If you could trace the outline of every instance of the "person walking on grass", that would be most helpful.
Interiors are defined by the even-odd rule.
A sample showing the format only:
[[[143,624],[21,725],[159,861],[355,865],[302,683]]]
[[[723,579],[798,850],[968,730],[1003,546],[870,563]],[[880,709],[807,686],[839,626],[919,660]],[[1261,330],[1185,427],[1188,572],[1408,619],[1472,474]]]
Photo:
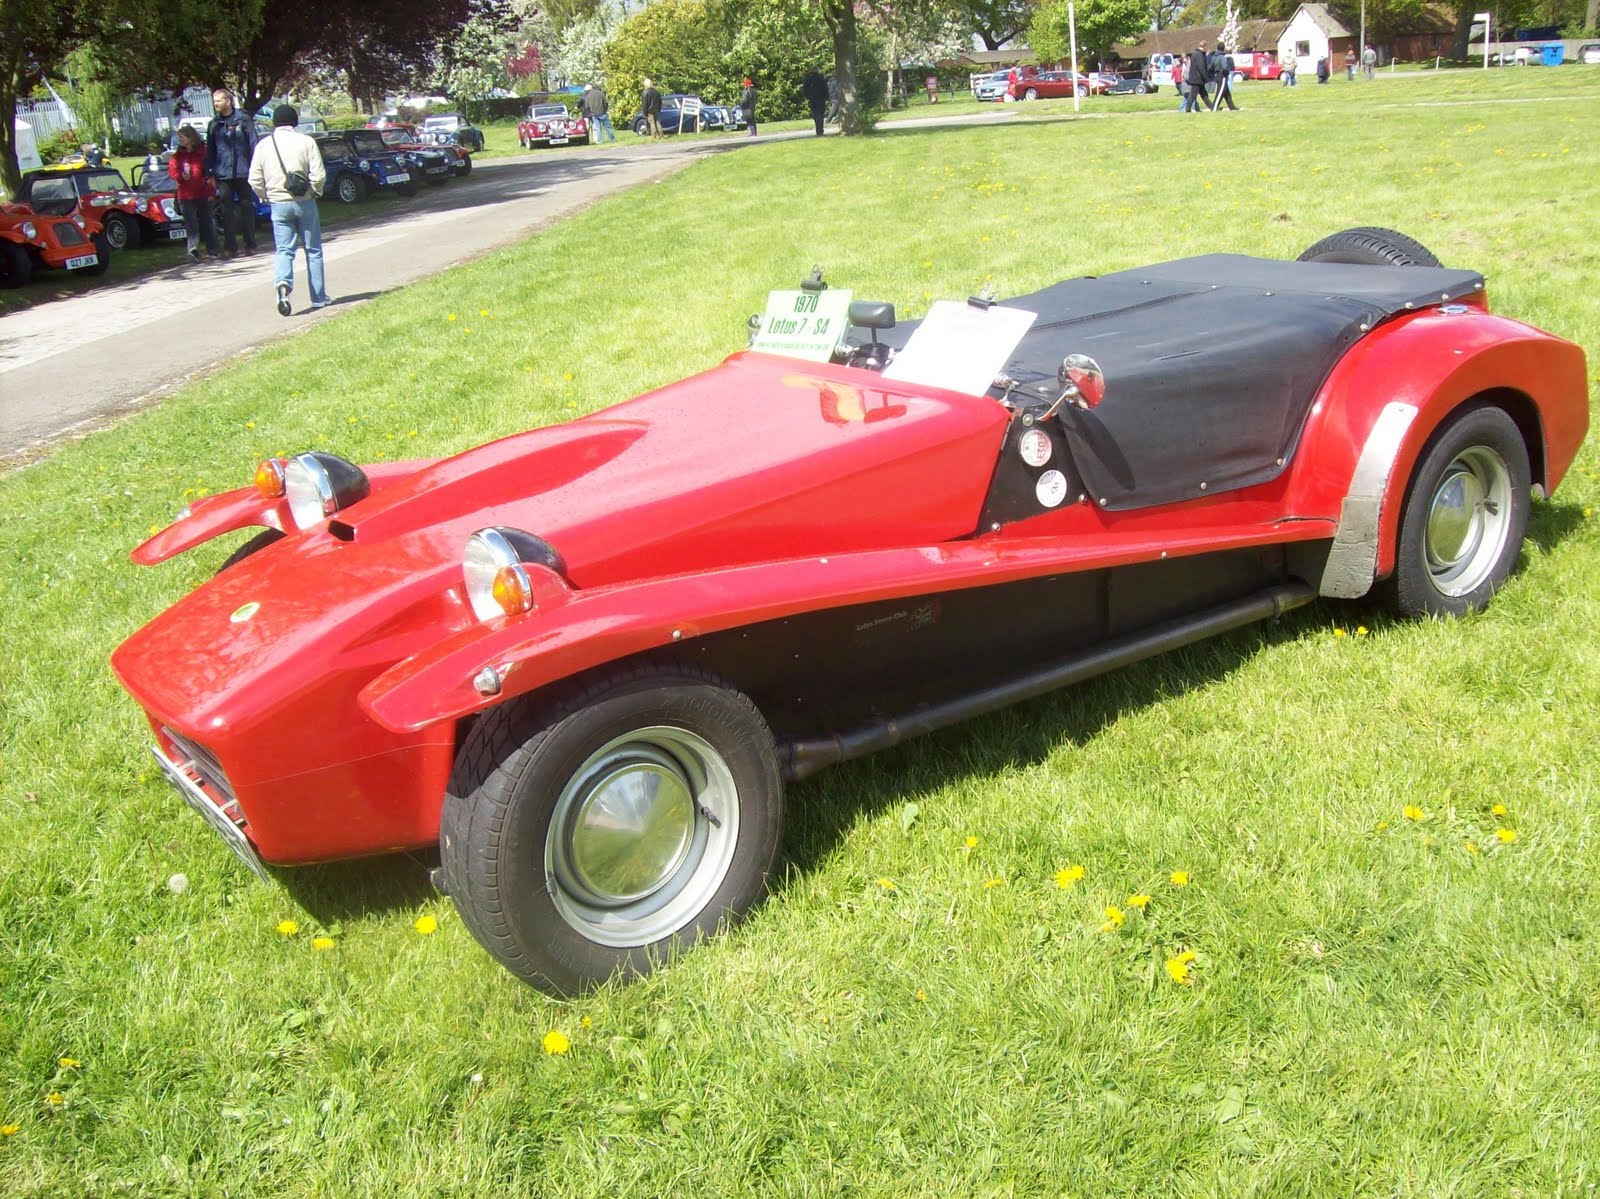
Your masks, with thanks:
[[[316,141],[295,129],[300,117],[294,105],[282,104],[275,108],[272,133],[258,143],[250,165],[249,183],[271,203],[275,250],[275,285],[277,309],[286,318],[290,313],[296,248],[304,248],[312,310],[330,305],[325,283],[318,200],[326,181],[326,170]]]
[[[743,88],[739,102],[739,106],[748,127],[748,136],[753,137],[757,135],[756,109],[757,99],[757,89],[751,78],[745,77],[742,84]]]
[[[219,241],[213,218],[212,203],[217,190],[205,171],[206,147],[199,133],[190,126],[182,126],[176,135],[176,148],[168,164],[168,174],[176,183],[177,202],[184,222],[187,240],[187,254],[192,262],[200,262],[202,240],[211,260],[219,258]]]
[[[655,86],[653,80],[647,77],[643,80],[644,86],[641,99],[643,115],[648,133],[652,140],[661,140],[663,136],[660,121],[660,115],[662,108],[662,96]]]
[[[1207,45],[1202,41],[1190,57],[1188,69],[1187,80],[1190,86],[1190,107],[1187,111],[1198,112],[1203,107],[1210,107],[1210,97],[1207,90]]]
[[[819,68],[814,66],[804,78],[802,88],[814,125],[816,136],[820,137],[824,136],[824,117],[828,99],[828,88]]]
[[[598,143],[602,140],[599,134],[603,132],[605,139],[615,143],[616,139],[609,115],[609,103],[603,86],[591,83],[585,85],[583,99],[583,112],[590,125],[592,142]]]
[[[1280,61],[1281,72],[1280,77],[1280,86],[1295,87],[1298,62],[1297,56],[1292,49],[1284,54]]]
[[[248,177],[258,139],[253,119],[236,108],[231,92],[219,87],[211,94],[216,113],[208,126],[205,137],[207,174],[215,180],[222,211],[223,258],[232,258],[236,252],[236,236],[242,234],[243,252],[248,255],[256,252],[254,197],[248,191]]]

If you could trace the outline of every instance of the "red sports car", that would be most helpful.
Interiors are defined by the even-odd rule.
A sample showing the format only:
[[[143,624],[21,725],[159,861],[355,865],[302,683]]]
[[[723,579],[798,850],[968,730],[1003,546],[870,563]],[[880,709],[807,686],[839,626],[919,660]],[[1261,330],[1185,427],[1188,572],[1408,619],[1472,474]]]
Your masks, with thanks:
[[[525,149],[543,146],[548,147],[572,143],[587,144],[591,138],[585,117],[570,115],[564,103],[532,104],[526,117],[518,126],[519,144]]]
[[[109,268],[111,251],[98,217],[93,211],[54,215],[36,212],[25,204],[0,203],[0,288],[10,289],[25,286],[38,268],[80,270],[90,276],[103,274]]]
[[[573,422],[517,434],[444,460],[359,466],[322,451],[261,463],[252,486],[200,500],[132,554],[152,565],[230,531],[259,527],[212,579],[133,634],[113,655],[115,671],[149,718],[156,760],[176,788],[254,869],[440,844],[440,880],[485,948],[525,981],[561,992],[647,969],[756,903],[776,860],[787,780],[1323,597],[1378,596],[1401,614],[1448,617],[1482,608],[1515,568],[1533,499],[1553,492],[1572,463],[1589,424],[1584,353],[1576,345],[1489,310],[1481,274],[1442,267],[1409,238],[1370,228],[1331,236],[1292,262],[1219,254],[1066,281],[1000,305],[978,300],[936,306],[926,321],[896,326],[890,304],[849,304],[850,339],[826,329],[817,362],[749,349],[698,375]],[[816,304],[803,293],[780,331],[803,334]]]

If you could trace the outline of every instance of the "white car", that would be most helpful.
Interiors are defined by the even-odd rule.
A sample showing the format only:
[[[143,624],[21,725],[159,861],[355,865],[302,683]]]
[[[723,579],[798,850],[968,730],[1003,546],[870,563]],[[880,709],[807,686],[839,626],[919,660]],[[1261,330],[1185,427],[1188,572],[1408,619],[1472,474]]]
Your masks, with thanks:
[[[1591,43],[1580,46],[1576,55],[1576,61],[1581,64],[1592,65],[1600,65],[1600,43]]]
[[[968,83],[974,98],[981,101],[999,100],[1005,91],[1009,70],[1003,70],[994,72],[973,75]]]

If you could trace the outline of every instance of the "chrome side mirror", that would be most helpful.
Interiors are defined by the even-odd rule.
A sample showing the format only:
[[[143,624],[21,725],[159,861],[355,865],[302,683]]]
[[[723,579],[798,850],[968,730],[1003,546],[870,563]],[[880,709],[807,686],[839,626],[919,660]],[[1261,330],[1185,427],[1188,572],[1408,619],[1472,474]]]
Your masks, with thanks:
[[[1057,414],[1063,404],[1070,403],[1084,410],[1092,409],[1101,403],[1105,394],[1104,375],[1095,360],[1084,354],[1068,354],[1062,361],[1057,374],[1062,393],[1040,419],[1047,419]]]
[[[1104,398],[1105,388],[1103,373],[1094,359],[1084,354],[1069,354],[1063,360],[1058,370],[1058,381],[1069,398],[1076,399],[1080,407],[1091,409],[1099,405]]]

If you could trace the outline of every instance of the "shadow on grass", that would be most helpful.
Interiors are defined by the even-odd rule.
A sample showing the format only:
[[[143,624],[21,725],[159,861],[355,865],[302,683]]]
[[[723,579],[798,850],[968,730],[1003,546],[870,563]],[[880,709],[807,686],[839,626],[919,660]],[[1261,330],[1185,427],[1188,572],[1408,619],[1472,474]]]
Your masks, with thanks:
[[[439,895],[430,882],[430,871],[440,863],[436,849],[321,865],[270,870],[273,876],[295,903],[324,926],[362,916],[415,909]]]
[[[1539,503],[1532,506],[1526,534],[1527,539],[1543,553],[1549,553],[1562,541],[1575,532],[1585,521],[1582,508],[1576,505],[1549,503]]]

